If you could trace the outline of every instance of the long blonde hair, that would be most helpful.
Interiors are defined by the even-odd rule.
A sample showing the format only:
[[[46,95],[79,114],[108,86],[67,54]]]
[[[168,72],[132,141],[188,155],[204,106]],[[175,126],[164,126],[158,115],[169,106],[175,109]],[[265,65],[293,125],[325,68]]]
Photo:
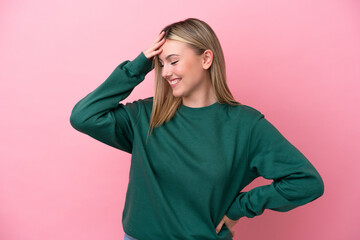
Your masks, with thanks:
[[[200,55],[204,53],[205,50],[210,49],[213,53],[213,60],[212,64],[208,70],[210,74],[211,81],[214,88],[215,94],[218,102],[222,104],[226,103],[233,105],[243,105],[234,99],[227,85],[226,78],[226,72],[224,55],[219,41],[215,33],[209,25],[203,21],[195,18],[187,18],[185,20],[173,23],[165,27],[161,32],[165,30],[165,34],[163,38],[180,41],[188,44],[189,47],[193,49],[196,55]],[[149,136],[155,128],[170,120],[175,114],[182,101],[182,97],[174,97],[169,89],[169,85],[162,76],[162,71],[158,57],[159,56],[154,56],[155,80],[153,106],[150,121],[148,135]]]

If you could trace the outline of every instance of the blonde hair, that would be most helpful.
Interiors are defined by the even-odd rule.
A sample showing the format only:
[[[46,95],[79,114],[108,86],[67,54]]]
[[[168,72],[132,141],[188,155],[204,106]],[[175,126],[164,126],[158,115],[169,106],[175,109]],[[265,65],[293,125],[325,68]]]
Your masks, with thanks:
[[[187,18],[185,20],[173,23],[165,27],[161,32],[165,30],[165,34],[163,38],[180,41],[186,43],[189,47],[193,49],[196,55],[200,55],[204,53],[205,50],[210,49],[213,53],[213,60],[212,64],[208,70],[210,74],[211,82],[214,88],[215,94],[218,102],[222,104],[226,103],[233,105],[243,105],[234,99],[226,83],[226,72],[224,55],[219,41],[215,33],[209,25],[203,21],[195,18]],[[162,71],[159,60],[158,55],[154,57],[155,79],[153,106],[150,121],[148,135],[149,136],[155,128],[170,120],[175,114],[182,101],[182,97],[174,97],[169,89],[169,85],[162,76]]]

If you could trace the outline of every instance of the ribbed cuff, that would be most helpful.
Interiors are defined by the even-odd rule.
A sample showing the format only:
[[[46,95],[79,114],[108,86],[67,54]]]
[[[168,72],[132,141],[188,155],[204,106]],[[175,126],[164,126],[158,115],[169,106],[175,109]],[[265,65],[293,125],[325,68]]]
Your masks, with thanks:
[[[240,218],[245,216],[241,210],[240,207],[240,203],[239,201],[242,196],[246,194],[246,192],[241,192],[235,199],[232,203],[228,210],[227,211],[225,215],[232,220],[236,220],[240,219]]]
[[[149,72],[154,68],[153,63],[153,62],[146,57],[142,51],[134,60],[130,62],[128,66],[131,72],[135,73],[136,74],[142,74],[146,75]]]

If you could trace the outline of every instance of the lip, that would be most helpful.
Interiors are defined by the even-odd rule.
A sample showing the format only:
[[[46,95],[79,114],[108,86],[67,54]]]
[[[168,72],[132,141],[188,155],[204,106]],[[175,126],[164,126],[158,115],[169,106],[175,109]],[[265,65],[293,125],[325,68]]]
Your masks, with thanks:
[[[173,81],[177,79],[182,79],[180,78],[172,78],[174,79],[170,79],[169,82]]]
[[[180,82],[181,80],[181,78],[174,78],[170,80],[169,79],[169,83],[172,88],[176,87]],[[174,85],[171,85],[170,82],[175,80],[179,79],[179,82]]]

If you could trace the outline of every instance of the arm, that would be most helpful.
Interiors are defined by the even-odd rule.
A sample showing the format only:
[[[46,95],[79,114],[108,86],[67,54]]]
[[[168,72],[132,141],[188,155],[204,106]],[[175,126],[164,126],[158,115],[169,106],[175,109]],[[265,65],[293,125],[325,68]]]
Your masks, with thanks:
[[[269,209],[281,212],[285,212],[310,202],[322,196],[324,191],[324,184],[322,178],[314,167],[300,151],[296,148],[269,122],[265,119],[263,113],[253,123],[249,139],[248,152],[248,160],[250,164],[250,169],[267,179],[274,179],[271,184],[254,188],[247,192],[240,192],[236,197],[230,206],[226,214],[231,220],[236,220],[244,216],[250,218],[262,214],[265,209]]]
[[[78,102],[74,107],[71,113],[70,120],[71,125],[77,130],[90,136],[106,144],[127,152],[131,153],[132,149],[133,133],[132,124],[130,120],[130,114],[137,116],[140,107],[137,101],[125,105],[119,102],[129,96],[132,91],[138,84],[144,80],[146,74],[153,69],[152,62],[142,52],[132,61],[127,60],[118,65],[106,80],[98,87]]]

